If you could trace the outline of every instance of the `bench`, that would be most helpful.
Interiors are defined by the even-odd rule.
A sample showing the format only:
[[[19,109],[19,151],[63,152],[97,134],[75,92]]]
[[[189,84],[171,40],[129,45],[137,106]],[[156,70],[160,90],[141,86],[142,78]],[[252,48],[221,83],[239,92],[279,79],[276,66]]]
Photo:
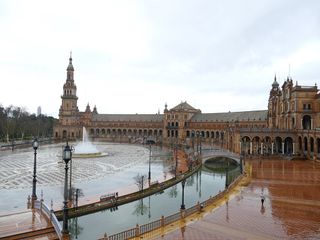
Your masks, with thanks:
[[[117,199],[118,197],[118,192],[114,192],[116,193],[105,194],[107,195],[101,195],[100,197],[100,201],[107,201],[111,200],[112,201]]]

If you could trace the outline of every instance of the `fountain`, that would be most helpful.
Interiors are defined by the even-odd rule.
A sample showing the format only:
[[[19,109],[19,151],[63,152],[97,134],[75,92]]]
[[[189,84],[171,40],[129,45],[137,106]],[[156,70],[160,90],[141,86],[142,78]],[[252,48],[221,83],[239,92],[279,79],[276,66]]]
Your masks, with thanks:
[[[78,143],[74,148],[75,148],[75,152],[72,155],[73,157],[78,158],[87,158],[102,157],[108,155],[107,153],[103,153],[98,150],[89,140],[87,132],[85,127],[83,127],[83,135],[82,142]]]

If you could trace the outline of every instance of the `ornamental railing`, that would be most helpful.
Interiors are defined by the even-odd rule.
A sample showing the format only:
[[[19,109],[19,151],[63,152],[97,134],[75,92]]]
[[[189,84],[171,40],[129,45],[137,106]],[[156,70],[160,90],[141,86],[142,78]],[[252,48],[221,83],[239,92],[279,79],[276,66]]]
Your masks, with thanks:
[[[158,229],[162,228],[167,225],[169,225],[182,219],[193,214],[201,212],[203,208],[222,198],[232,188],[240,182],[242,175],[239,175],[226,189],[220,192],[216,195],[204,201],[184,210],[180,210],[180,212],[170,215],[166,217],[163,216],[158,220],[142,225],[137,224],[135,228],[132,228],[119,233],[114,234],[109,236],[105,233],[103,237],[98,240],[122,240],[134,238],[138,237],[142,235]]]
[[[59,239],[61,240],[63,239],[62,232],[62,228],[56,216],[53,211],[53,209],[51,209],[41,200],[36,200],[34,204],[34,208],[39,210],[49,219],[53,226],[57,235],[58,235]]]

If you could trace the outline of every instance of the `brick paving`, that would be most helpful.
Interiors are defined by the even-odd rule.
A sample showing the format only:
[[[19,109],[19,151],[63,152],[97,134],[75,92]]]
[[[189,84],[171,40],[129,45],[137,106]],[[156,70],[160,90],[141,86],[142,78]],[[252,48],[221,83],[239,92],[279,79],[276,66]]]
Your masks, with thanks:
[[[252,165],[252,178],[249,185],[239,187],[236,192],[227,197],[227,201],[222,203],[218,203],[219,207],[211,209],[206,209],[206,212],[193,218],[199,218],[198,221],[188,219],[184,222],[180,221],[176,226],[171,225],[158,234],[151,234],[142,237],[145,239],[182,239],[222,239],[288,239],[320,239],[320,163],[312,161],[260,160],[253,160],[246,163]],[[263,207],[261,206],[260,195],[262,190],[266,199]]]
[[[42,213],[38,210],[28,210],[28,211],[6,215],[0,217],[0,238],[5,238],[3,237],[30,232],[37,230],[45,229],[51,227],[52,227],[52,225],[45,216],[41,214]],[[54,239],[57,237],[54,234],[55,238]]]

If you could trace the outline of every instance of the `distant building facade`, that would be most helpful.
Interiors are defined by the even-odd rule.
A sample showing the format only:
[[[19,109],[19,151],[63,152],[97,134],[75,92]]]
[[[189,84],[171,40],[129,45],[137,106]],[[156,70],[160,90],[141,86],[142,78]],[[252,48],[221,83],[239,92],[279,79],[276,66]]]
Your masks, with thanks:
[[[74,81],[74,69],[71,56],[67,70],[67,78],[63,87],[62,102],[59,112],[59,121],[54,127],[54,136],[58,139],[80,139],[82,135],[82,130],[84,126],[92,139],[102,141],[133,142],[141,142],[147,139],[158,143],[187,145],[192,147],[199,146],[199,142],[206,145],[217,145],[234,152],[252,155],[298,155],[313,159],[317,158],[320,151],[320,106],[320,97],[317,86],[301,86],[297,83],[293,85],[292,79],[288,78],[280,89],[276,76],[269,94],[268,110],[218,113],[202,113],[200,109],[196,109],[186,102],[182,102],[169,110],[166,103],[163,114],[99,114],[95,105],[92,111],[88,103],[84,112],[80,112],[77,105],[77,88]]]

